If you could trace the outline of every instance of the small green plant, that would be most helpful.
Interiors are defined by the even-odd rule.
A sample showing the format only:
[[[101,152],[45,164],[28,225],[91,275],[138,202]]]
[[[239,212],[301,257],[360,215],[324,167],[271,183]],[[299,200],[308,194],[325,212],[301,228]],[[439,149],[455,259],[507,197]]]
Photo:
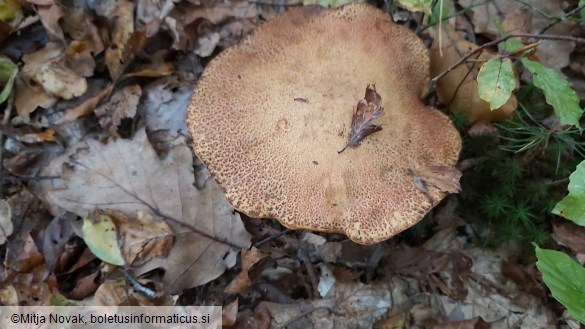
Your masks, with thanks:
[[[546,217],[546,210],[550,209],[550,202],[544,202],[550,194],[546,184],[537,178],[545,176],[549,162],[555,163],[554,174],[559,174],[567,164],[585,158],[585,142],[582,137],[582,129],[579,122],[583,112],[579,105],[579,99],[575,92],[557,72],[523,56],[519,61],[525,69],[532,73],[534,86],[542,91],[545,100],[553,109],[558,122],[543,117],[541,111],[530,111],[520,102],[520,110],[514,119],[498,126],[501,132],[502,145],[500,149],[520,156],[521,163],[531,163],[530,172],[522,172],[523,166],[504,165],[505,170],[499,172],[498,176],[502,181],[510,182],[511,194],[516,197],[514,179],[524,180],[522,198],[511,205],[506,199],[510,194],[505,191],[498,195],[485,198],[483,209],[490,218],[507,217],[507,221],[501,227],[505,230],[501,236],[505,239],[517,237],[532,240],[535,245],[535,252],[538,260],[536,264],[553,296],[566,307],[574,318],[585,324],[585,268],[565,254],[557,251],[542,249],[538,246],[546,243],[548,239],[544,229],[539,229],[540,224],[547,224],[537,219]],[[514,76],[509,74],[509,63],[499,60],[489,65],[485,64],[481,69],[486,71],[481,82],[481,70],[478,79],[480,96],[491,104],[492,109],[505,102],[512,92],[507,84],[512,83]],[[569,195],[564,198],[552,209],[552,213],[560,215],[585,227],[585,161],[582,161],[570,176]],[[512,42],[506,47],[510,49],[519,47]],[[545,160],[536,163],[532,160],[539,157]],[[525,177],[532,180],[526,181]]]
[[[555,173],[558,172],[563,156],[570,156],[575,155],[581,158],[585,158],[585,141],[581,140],[581,134],[579,128],[572,126],[565,127],[556,125],[554,122],[548,127],[540,123],[546,119],[537,120],[534,115],[530,113],[523,104],[519,104],[519,109],[522,113],[506,123],[495,125],[500,129],[501,133],[500,137],[505,143],[499,146],[502,149],[514,153],[519,153],[528,152],[531,156],[538,155],[543,155],[547,151],[552,152],[556,165]]]
[[[578,165],[576,170],[570,175],[570,182],[568,187],[569,191],[569,195],[568,195],[560,201],[552,211],[554,213],[570,220],[581,226],[585,226],[585,160]]]
[[[563,305],[575,319],[585,324],[585,270],[582,266],[567,255],[561,252],[552,250],[542,249],[535,245],[535,252],[538,260],[536,264],[538,269],[542,274],[543,280],[552,293],[553,297]]]
[[[1,87],[0,96],[0,104],[4,102],[9,96],[12,91],[13,85],[14,85],[14,81],[18,72],[18,68],[16,64],[14,64],[9,58],[1,56],[0,59],[0,89]]]

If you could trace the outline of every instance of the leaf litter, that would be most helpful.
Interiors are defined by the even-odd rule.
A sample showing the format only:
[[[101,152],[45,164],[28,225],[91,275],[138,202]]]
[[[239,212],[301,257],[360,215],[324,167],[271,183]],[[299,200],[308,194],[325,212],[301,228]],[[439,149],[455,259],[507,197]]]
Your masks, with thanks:
[[[41,175],[61,178],[37,182],[35,190],[40,198],[45,200],[54,214],[70,211],[84,218],[96,210],[117,210],[131,217],[140,210],[160,219],[168,219],[175,235],[174,247],[168,257],[147,263],[138,272],[142,273],[161,267],[166,269],[164,281],[170,291],[178,292],[185,288],[200,285],[214,279],[228,268],[234,265],[235,257],[230,255],[249,245],[249,234],[244,230],[238,214],[234,212],[224,199],[222,191],[213,181],[209,180],[203,190],[198,190],[193,186],[194,180],[191,151],[184,143],[179,143],[171,149],[164,159],[159,159],[147,138],[146,132],[142,128],[131,141],[121,140],[104,144],[97,140],[90,139],[71,146],[67,152],[55,159],[42,171]],[[204,267],[207,271],[198,271]]]
[[[225,317],[234,328],[305,327],[365,328],[373,327],[454,328],[532,328],[555,324],[554,314],[540,301],[547,296],[532,264],[519,266],[508,248],[491,252],[471,247],[462,231],[471,227],[455,221],[455,208],[445,211],[440,229],[421,247],[412,247],[399,240],[368,247],[351,244],[338,235],[289,232],[272,224],[241,217],[227,204],[220,189],[185,144],[184,111],[205,63],[221,50],[236,43],[259,24],[287,8],[315,1],[242,2],[226,1],[89,1],[86,8],[35,0],[16,7],[14,21],[2,25],[2,52],[20,68],[13,80],[14,112],[1,132],[7,136],[4,166],[13,186],[2,192],[11,212],[2,217],[5,258],[2,265],[0,302],[7,304],[47,305],[57,303],[70,304],[74,298],[88,304],[119,305],[131,302],[140,305],[171,305],[178,302],[206,305],[225,305]],[[502,6],[500,0],[484,5],[462,0],[455,3],[470,10],[476,32],[488,37],[495,35],[492,16],[497,13],[506,31],[530,32],[544,27],[545,19],[515,3],[510,10],[492,12],[491,5]],[[89,236],[84,241],[80,223],[97,214],[108,214],[116,233],[104,240],[116,243],[124,263],[131,266],[122,272],[88,250]],[[382,129],[374,120],[384,111],[373,86],[354,110],[347,146],[355,147],[368,135]],[[430,185],[448,192],[459,190],[458,173],[434,168],[412,168],[413,178],[418,177],[421,193]],[[537,45],[539,59],[556,69],[566,67],[575,45],[550,41]],[[574,250],[578,259],[584,259],[579,242],[581,231],[555,223],[553,239]],[[445,31],[442,53],[452,61],[458,60],[466,48],[477,46]],[[478,85],[466,86],[477,74],[478,66],[461,89],[458,85],[468,71],[457,72],[445,98],[450,100],[456,88],[465,96],[458,102],[465,104]],[[475,96],[472,117],[479,121],[492,121],[487,103],[481,104]],[[571,23],[569,19],[551,27],[556,34],[565,34]],[[559,8],[534,0],[540,9],[559,15]],[[24,178],[43,204],[39,204],[21,183]],[[582,75],[578,57],[568,68]],[[340,1],[326,1],[325,5],[338,5]],[[500,117],[509,116],[512,105]],[[459,17],[451,20],[461,25]]]

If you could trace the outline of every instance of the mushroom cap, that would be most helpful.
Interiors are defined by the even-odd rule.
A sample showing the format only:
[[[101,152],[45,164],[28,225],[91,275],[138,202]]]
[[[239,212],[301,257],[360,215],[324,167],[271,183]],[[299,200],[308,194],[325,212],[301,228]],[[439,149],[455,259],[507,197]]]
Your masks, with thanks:
[[[206,164],[212,175],[225,190],[227,200],[239,211],[255,218],[274,218],[288,228],[343,233],[355,242],[369,244],[387,239],[416,223],[448,193],[430,185],[424,193],[414,185],[409,169],[430,166],[452,166],[456,164],[461,146],[461,137],[444,114],[423,104],[420,99],[429,79],[429,60],[427,48],[410,30],[391,23],[384,12],[365,4],[352,4],[335,9],[304,7],[292,9],[262,25],[239,44],[222,52],[206,67],[188,108],[187,123],[197,156]],[[353,113],[368,84],[375,84],[386,114],[374,121],[384,129],[365,138],[360,145],[337,153],[347,143]]]

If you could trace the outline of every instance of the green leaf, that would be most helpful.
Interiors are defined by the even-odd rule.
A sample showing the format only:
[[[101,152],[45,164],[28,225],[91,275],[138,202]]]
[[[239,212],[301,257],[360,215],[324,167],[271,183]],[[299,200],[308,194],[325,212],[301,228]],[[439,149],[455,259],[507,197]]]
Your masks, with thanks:
[[[432,0],[398,0],[399,4],[408,10],[414,12],[422,12],[430,15],[432,11]]]
[[[9,59],[5,57],[0,57],[0,84],[3,88],[0,94],[0,104],[6,100],[10,94],[12,90],[15,78],[18,72],[18,68],[16,64],[15,64]]]
[[[538,260],[536,266],[542,274],[543,280],[551,292],[554,298],[567,308],[571,315],[577,320],[585,325],[585,268],[564,253],[552,250],[542,249],[535,245],[535,252]]]
[[[504,105],[509,99],[516,84],[512,64],[510,59],[506,58],[502,59],[497,57],[489,60],[481,67],[477,77],[478,89],[478,93],[481,99],[489,103],[491,111],[497,109]]]
[[[552,211],[553,213],[564,217],[572,221],[581,226],[585,226],[585,161],[582,161],[577,167],[577,169],[570,175],[568,188],[569,194],[559,202],[557,204]]]
[[[534,85],[542,90],[545,96],[546,102],[553,107],[555,113],[559,118],[561,124],[569,124],[579,127],[579,120],[582,115],[582,110],[579,106],[579,99],[576,93],[570,86],[568,82],[558,73],[554,70],[534,61],[525,58],[521,58],[522,63],[533,75],[533,81]]]
[[[455,16],[456,12],[455,4],[454,4],[453,0],[442,0],[440,1],[436,1],[432,9],[432,14],[430,15],[428,25],[433,25],[437,24],[437,22],[445,20]],[[441,11],[442,8],[442,13]]]
[[[585,0],[580,0],[578,4],[578,7],[582,7],[581,11],[580,9],[581,23],[584,24],[585,24],[585,7],[583,7],[585,4]]]
[[[125,264],[118,241],[116,228],[114,223],[109,216],[103,214],[97,216],[97,219],[92,219],[84,218],[82,229],[83,234],[83,238],[92,253],[97,257],[103,261],[114,265],[123,266]]]
[[[21,11],[21,7],[18,1],[12,0],[0,0],[0,20],[3,21],[8,21],[12,20],[17,17],[20,13]]]
[[[503,50],[508,53],[511,53],[523,47],[525,45],[516,39],[512,38],[508,39],[504,42],[499,44]],[[529,50],[525,51],[528,52]]]

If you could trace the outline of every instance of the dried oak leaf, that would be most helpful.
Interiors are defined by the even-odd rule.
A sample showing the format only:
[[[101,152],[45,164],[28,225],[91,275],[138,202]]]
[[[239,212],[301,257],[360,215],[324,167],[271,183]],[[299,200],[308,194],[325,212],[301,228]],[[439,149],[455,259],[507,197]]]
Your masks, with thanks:
[[[129,215],[142,211],[156,217],[172,218],[169,223],[175,234],[175,245],[166,259],[152,260],[136,271],[137,275],[161,267],[166,270],[164,280],[166,290],[175,293],[187,288],[206,283],[220,275],[228,268],[234,265],[236,252],[250,245],[250,236],[245,230],[239,216],[226,202],[221,188],[210,179],[200,191],[194,187],[193,163],[191,150],[184,143],[173,147],[164,158],[159,158],[148,141],[145,131],[141,128],[131,141],[120,139],[105,144],[93,139],[89,139],[72,146],[61,156],[40,171],[42,176],[58,176],[62,178],[36,182],[33,187],[38,195],[46,202],[53,213],[58,214],[66,210],[73,212],[83,217],[96,210],[116,210]]]

